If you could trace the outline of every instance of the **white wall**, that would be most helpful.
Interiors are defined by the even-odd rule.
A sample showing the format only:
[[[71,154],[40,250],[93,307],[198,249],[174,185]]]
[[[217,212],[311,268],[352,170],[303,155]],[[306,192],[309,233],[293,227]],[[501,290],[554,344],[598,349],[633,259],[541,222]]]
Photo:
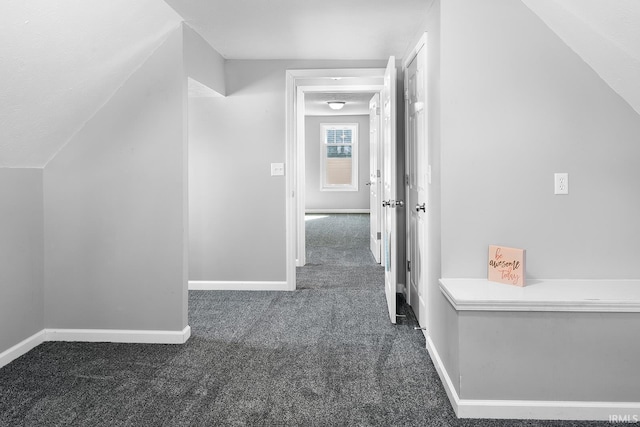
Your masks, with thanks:
[[[305,155],[306,159],[305,166],[305,182],[306,186],[305,201],[306,209],[369,209],[369,186],[365,185],[369,180],[369,115],[360,115],[356,116],[305,116]],[[321,191],[320,162],[320,155],[321,131],[319,126],[323,123],[358,123],[358,191]]]
[[[0,353],[43,329],[44,325],[43,306],[44,302],[43,279],[43,197],[42,169],[0,169]]]
[[[190,250],[189,279],[209,281],[285,281],[285,177],[270,177],[270,162],[285,162],[285,70],[290,69],[321,68],[383,68],[386,61],[347,61],[227,60],[226,65],[227,96],[223,98],[204,98],[192,99],[189,104],[190,214]]]
[[[180,331],[187,325],[186,229],[186,145],[183,113],[186,100],[186,79],[183,68],[182,29],[176,29],[167,39],[46,167],[44,171],[45,273],[45,324],[47,328],[157,330]]]
[[[635,166],[640,155],[640,116],[520,1],[496,0],[481,3],[471,0],[441,2],[439,87],[430,96],[430,102],[441,103],[441,119],[433,122],[440,125],[440,141],[431,147],[435,164],[432,197],[439,197],[440,208],[431,216],[441,223],[441,277],[486,277],[487,245],[496,244],[527,248],[527,278],[553,278],[636,279],[640,277],[640,190],[640,170]],[[617,392],[613,383],[603,383],[599,391],[575,369],[578,365],[584,374],[585,363],[577,365],[564,356],[537,361],[534,371],[541,375],[514,374],[530,365],[517,362],[477,365],[475,358],[486,347],[498,348],[496,343],[481,345],[471,339],[475,333],[508,338],[508,343],[502,342],[510,355],[520,355],[525,348],[545,351],[543,338],[553,325],[548,316],[534,317],[525,330],[523,316],[517,313],[498,316],[463,316],[455,323],[433,277],[430,281],[432,337],[461,398],[493,399],[637,401],[638,392],[625,381]],[[580,324],[590,332],[585,335],[565,334],[579,341],[584,351],[598,347],[589,364],[607,364],[607,340],[597,340],[597,334],[608,335],[629,320],[623,316],[584,316],[559,312],[553,316],[558,325]],[[553,172],[569,172],[570,194],[566,196],[553,195]],[[551,377],[566,384],[552,393],[545,385]],[[616,375],[637,377],[635,366],[625,365]],[[602,320],[601,329],[593,330],[594,319]],[[511,324],[523,326],[522,334],[515,333]],[[432,242],[432,262],[439,260]],[[487,328],[477,327],[476,318],[481,318]],[[637,346],[631,346],[630,354],[637,355]]]
[[[442,276],[447,277],[482,277],[486,275],[487,245],[492,243],[527,249],[527,277],[532,278],[598,278],[621,279],[640,278],[640,192],[638,186],[640,175],[637,160],[640,156],[640,116],[520,1],[500,0],[481,3],[467,0],[443,3],[442,16],[442,119]],[[570,192],[568,196],[553,195],[553,172],[569,172]]]

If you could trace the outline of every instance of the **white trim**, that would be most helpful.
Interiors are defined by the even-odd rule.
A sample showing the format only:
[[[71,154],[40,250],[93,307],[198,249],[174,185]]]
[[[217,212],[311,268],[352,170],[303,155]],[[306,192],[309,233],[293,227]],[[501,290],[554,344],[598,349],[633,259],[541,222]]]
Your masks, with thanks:
[[[609,421],[611,415],[623,415],[640,416],[640,403],[634,402],[590,402],[568,401],[539,401],[495,400],[472,400],[460,399],[458,418],[521,419],[550,420],[594,420]]]
[[[336,208],[338,209],[321,208],[316,209],[305,209],[305,214],[364,214],[369,214],[371,209],[344,209]]]
[[[407,69],[408,67],[418,54],[421,49],[426,45],[427,41],[427,32],[424,32],[418,41],[411,50],[405,57],[403,64],[403,70]]]
[[[291,73],[298,79],[308,79],[312,80],[311,84],[326,84],[326,79],[343,78],[377,78],[381,76],[380,71],[384,72],[384,68],[342,68],[340,69],[297,69],[287,70],[287,73]],[[313,81],[314,79],[325,80],[320,83]],[[338,82],[332,82],[337,85],[338,85]]]
[[[163,344],[184,344],[189,338],[191,334],[191,330],[190,326],[186,326],[182,331],[150,330],[129,330],[95,329],[44,329],[46,341],[90,342],[107,342],[130,343]]]
[[[45,332],[46,331],[42,330],[18,343],[10,348],[0,353],[0,368],[4,367],[14,360],[20,357],[39,345],[45,341]]]
[[[552,279],[540,280],[523,287],[491,282],[486,279],[461,279],[441,278],[439,282],[441,291],[454,308],[458,311],[513,311],[546,312],[640,312],[640,280],[592,280]]]
[[[456,416],[460,417],[459,410],[460,399],[453,383],[447,371],[431,338],[427,333],[427,331],[423,330],[426,340],[426,347],[438,374],[443,384],[443,386],[451,404]]]
[[[299,190],[296,186],[296,179],[297,175],[296,166],[296,151],[297,147],[295,143],[297,139],[296,132],[296,96],[295,81],[297,73],[290,71],[286,71],[285,106],[286,145],[285,150],[286,165],[285,196],[285,220],[286,226],[285,231],[286,275],[287,289],[295,290],[296,284],[297,246],[297,210],[299,209],[296,196]]]
[[[582,401],[546,401],[524,400],[495,400],[461,399],[460,398],[431,338],[425,333],[427,349],[439,375],[451,404],[458,418],[518,419],[555,420],[597,420],[610,421],[610,416],[615,415],[640,416],[640,402],[604,402]]]
[[[296,230],[297,238],[297,261],[296,266],[299,267],[306,265],[306,232],[304,218],[303,219],[306,202],[306,142],[305,144],[306,123],[304,117],[305,109],[304,96],[304,92],[302,88],[298,86],[296,91],[295,108],[295,126],[296,132],[295,137],[296,145],[295,149],[296,155],[295,161],[297,174],[295,175],[297,202],[296,218],[297,226]]]
[[[287,291],[291,290],[288,285],[287,281],[189,281],[189,290],[223,290],[246,291]]]
[[[27,353],[44,342],[55,341],[86,342],[108,342],[131,343],[160,344],[184,344],[190,338],[191,332],[190,326],[186,326],[182,331],[129,330],[83,329],[44,329],[29,337],[8,349],[0,353],[0,368],[4,367],[16,359]]]

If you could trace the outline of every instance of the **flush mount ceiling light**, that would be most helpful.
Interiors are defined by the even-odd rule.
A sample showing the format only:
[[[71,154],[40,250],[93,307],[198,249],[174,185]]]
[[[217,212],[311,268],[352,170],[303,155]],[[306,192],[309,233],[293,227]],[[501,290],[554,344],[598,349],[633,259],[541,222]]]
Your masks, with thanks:
[[[327,103],[331,109],[335,110],[339,110],[343,108],[346,103],[345,101],[329,101]]]

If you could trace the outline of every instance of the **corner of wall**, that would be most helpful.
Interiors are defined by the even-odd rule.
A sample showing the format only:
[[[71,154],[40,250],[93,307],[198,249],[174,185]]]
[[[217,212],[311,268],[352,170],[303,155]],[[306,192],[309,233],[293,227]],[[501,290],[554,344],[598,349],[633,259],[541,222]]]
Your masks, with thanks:
[[[0,168],[0,241],[0,307],[0,353],[44,328],[44,269],[43,254],[44,247],[43,216],[43,192],[42,169],[18,168]]]
[[[197,81],[222,96],[226,96],[225,59],[193,28],[188,23],[183,23],[182,27],[184,42],[184,60],[187,76]]]

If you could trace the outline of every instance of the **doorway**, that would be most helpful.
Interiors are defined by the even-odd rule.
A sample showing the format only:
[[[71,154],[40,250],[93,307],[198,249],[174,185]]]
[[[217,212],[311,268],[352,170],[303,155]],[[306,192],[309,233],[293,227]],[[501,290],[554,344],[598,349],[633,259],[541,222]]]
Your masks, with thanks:
[[[385,292],[387,296],[390,318],[395,322],[395,302],[398,285],[397,279],[404,276],[404,254],[404,231],[397,233],[404,223],[404,216],[400,214],[403,204],[403,200],[396,200],[404,191],[404,186],[397,186],[398,178],[395,172],[404,173],[403,167],[397,168],[396,155],[396,91],[399,83],[396,78],[396,67],[395,58],[391,57],[385,69],[300,70],[287,70],[286,89],[286,111],[287,145],[286,159],[288,167],[286,186],[287,197],[286,214],[287,289],[296,290],[296,266],[304,266],[306,262],[305,245],[305,163],[304,128],[304,97],[306,93],[329,91],[345,93],[349,92],[378,91],[381,95],[382,110],[384,114],[384,130],[383,145],[387,151],[386,169],[388,173],[384,195],[389,199],[384,201],[383,222],[387,227],[383,235],[383,246],[385,253]]]
[[[305,110],[304,100],[305,94],[318,93],[352,93],[373,92],[382,90],[384,69],[340,69],[336,70],[287,70],[286,93],[287,97],[286,102],[287,147],[286,160],[288,167],[286,183],[287,202],[286,211],[286,221],[287,289],[296,290],[296,266],[302,266],[306,264],[305,241],[306,180],[305,165],[305,126],[304,122]]]
[[[308,92],[304,94],[305,176],[305,263],[310,262],[308,258],[310,236],[307,232],[315,215],[338,217],[346,218],[357,215],[368,223],[370,215],[377,218],[377,199],[372,204],[370,191],[378,188],[375,181],[371,181],[370,169],[379,170],[378,165],[371,162],[373,158],[376,163],[379,157],[375,151],[379,146],[371,147],[370,110],[369,105],[372,98],[380,95],[376,92]],[[316,232],[317,224],[330,223],[322,217],[320,221],[313,221],[313,227]],[[377,225],[373,222],[366,228],[369,230]],[[336,221],[340,225],[347,224],[342,221]],[[370,246],[368,241],[366,247]]]

